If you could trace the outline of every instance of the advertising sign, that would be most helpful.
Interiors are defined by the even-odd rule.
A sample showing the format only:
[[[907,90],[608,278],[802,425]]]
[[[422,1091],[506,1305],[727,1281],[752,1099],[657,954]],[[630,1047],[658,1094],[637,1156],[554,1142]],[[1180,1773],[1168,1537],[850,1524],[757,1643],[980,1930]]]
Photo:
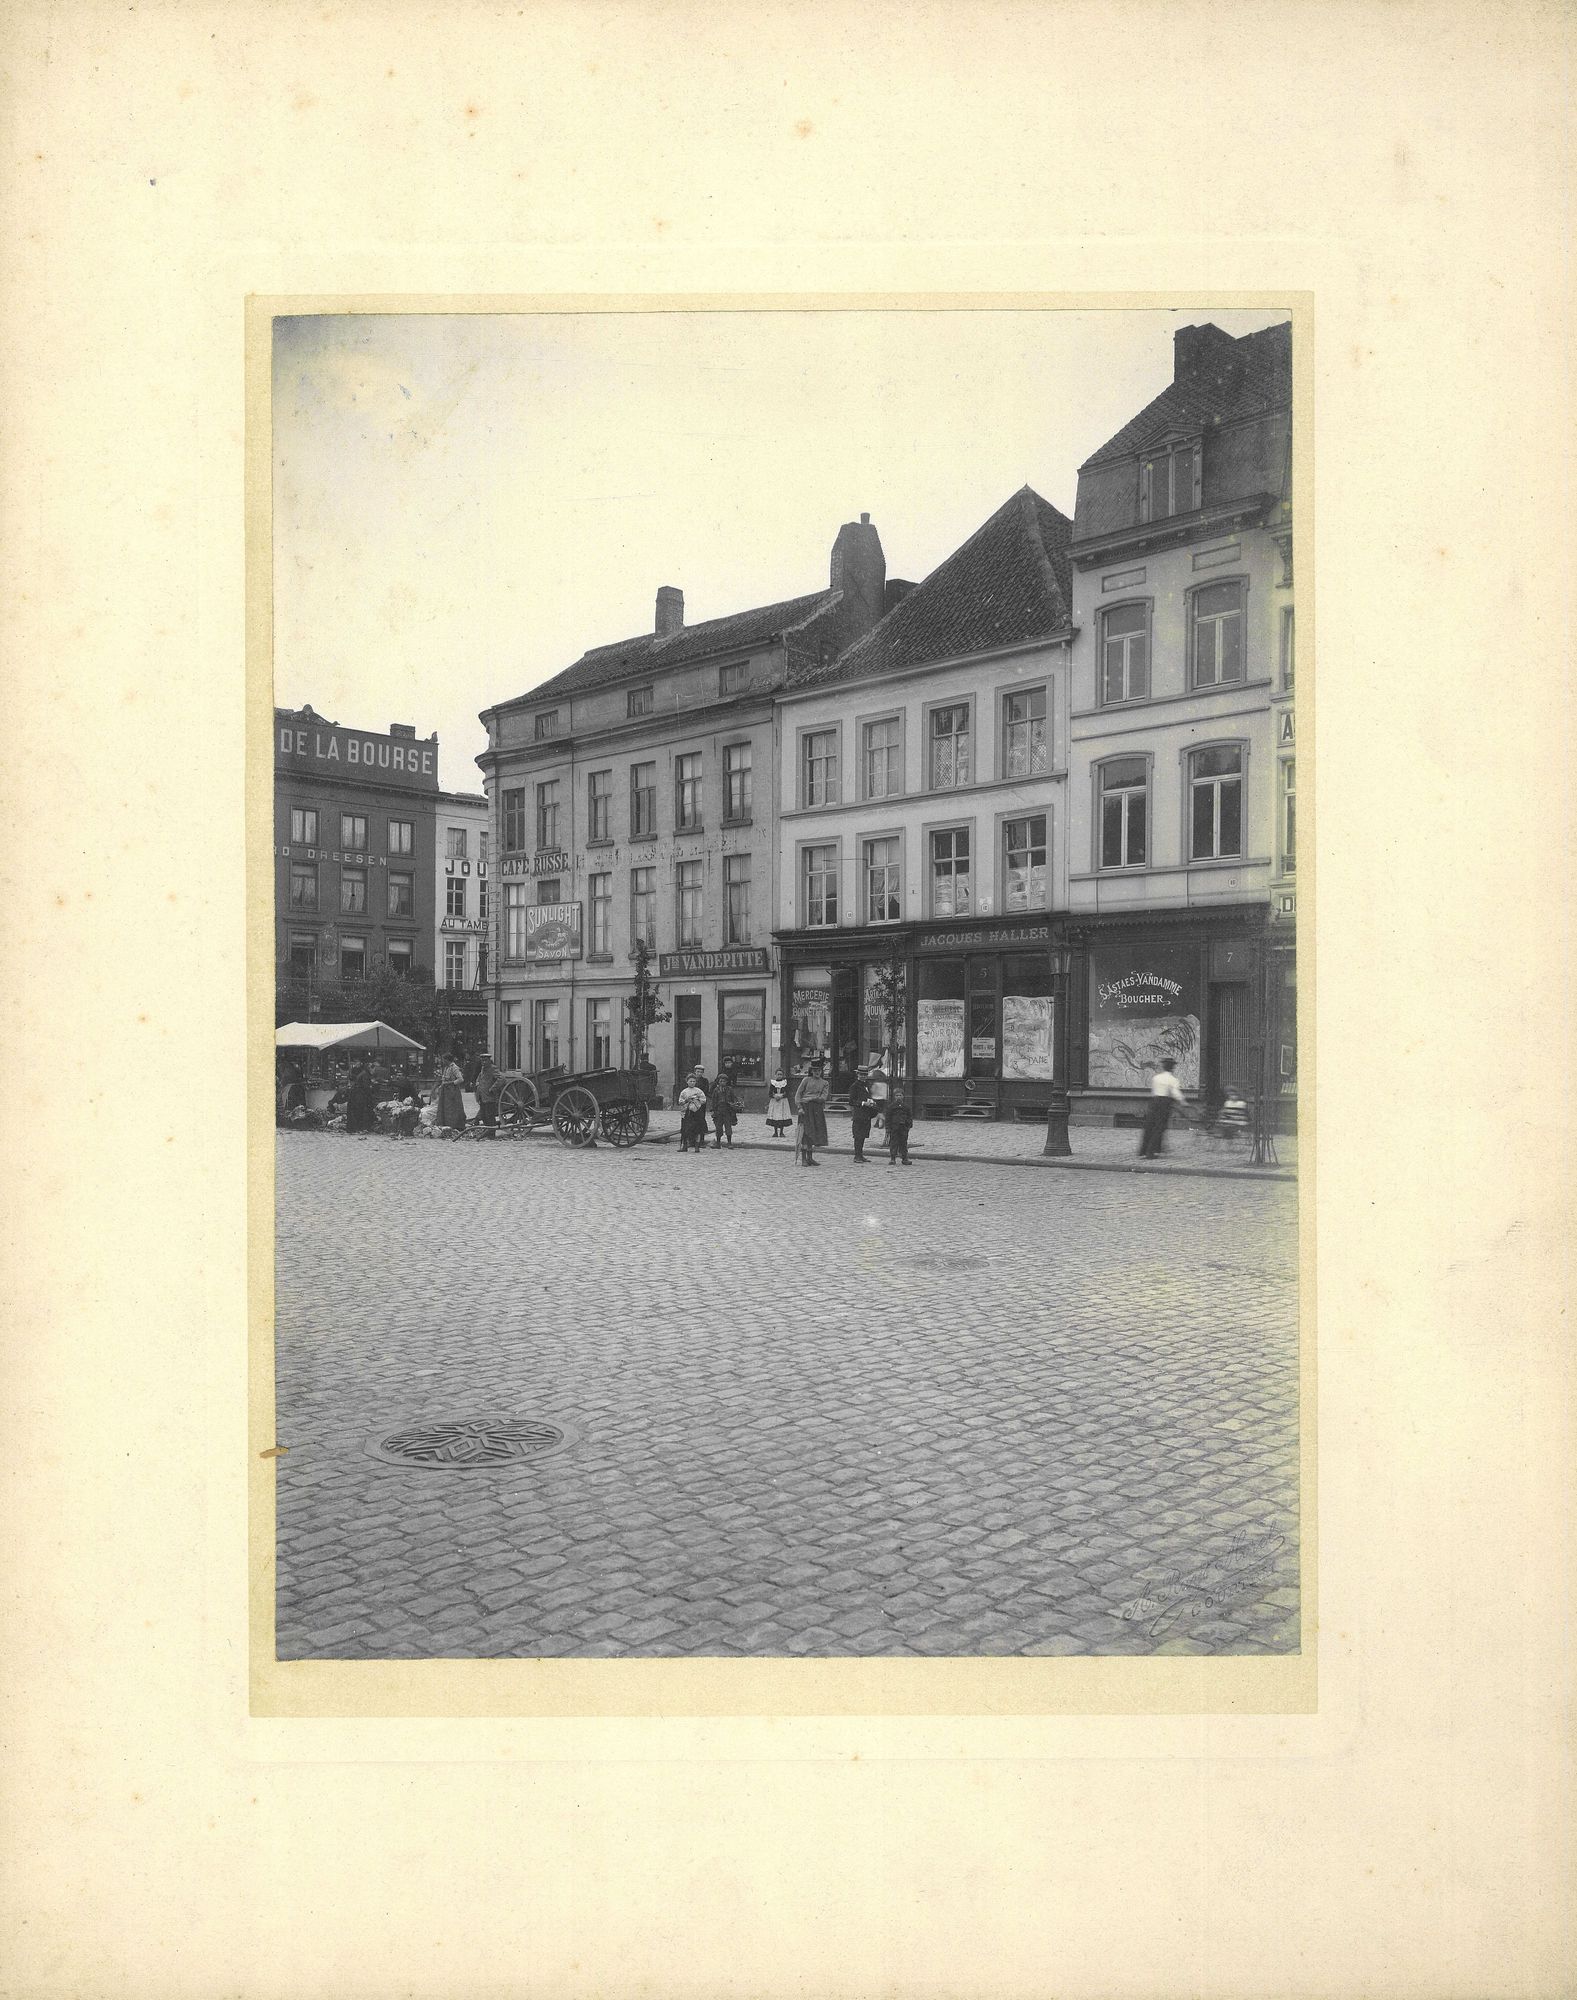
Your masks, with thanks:
[[[965,1002],[960,998],[920,998],[916,1004],[916,1073],[920,1078],[937,1079],[961,1078],[964,1074]]]
[[[1173,1058],[1183,1088],[1198,1088],[1200,1069],[1200,1010],[1198,952],[1183,948],[1132,946],[1094,951],[1090,960],[1089,1084],[1096,1088],[1148,1089],[1151,1075],[1165,1057]]]
[[[432,792],[438,791],[436,737],[420,740],[393,737],[385,733],[345,729],[314,716],[275,711],[275,770],[309,771],[317,775],[346,776]]]
[[[1002,1005],[1003,1077],[1007,1080],[1051,1080],[1053,1076],[1054,1025],[1054,1002],[1050,996],[1028,996],[1004,995]]]
[[[526,920],[525,955],[528,961],[577,959],[583,956],[582,933],[582,905],[578,902],[528,906],[525,913]]]
[[[766,973],[769,969],[769,956],[764,948],[735,947],[718,950],[684,950],[659,954],[659,972],[661,977],[731,975],[745,973]]]

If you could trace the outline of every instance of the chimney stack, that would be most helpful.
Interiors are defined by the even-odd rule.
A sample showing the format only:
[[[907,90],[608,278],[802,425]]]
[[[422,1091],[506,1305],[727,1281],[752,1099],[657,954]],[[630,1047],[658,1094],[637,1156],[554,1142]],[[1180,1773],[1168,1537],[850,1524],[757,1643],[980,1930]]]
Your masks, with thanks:
[[[662,586],[656,592],[655,631],[657,637],[668,637],[684,628],[684,600],[682,591],[672,586]]]
[[[839,644],[846,648],[865,634],[884,615],[885,557],[877,530],[871,523],[869,513],[862,513],[858,522],[847,522],[840,527],[831,555],[830,588],[841,593],[839,612]]]
[[[1174,331],[1174,382],[1180,383],[1192,381],[1216,383],[1225,386],[1242,373],[1242,363],[1236,340],[1214,324],[1208,323],[1179,328]]]

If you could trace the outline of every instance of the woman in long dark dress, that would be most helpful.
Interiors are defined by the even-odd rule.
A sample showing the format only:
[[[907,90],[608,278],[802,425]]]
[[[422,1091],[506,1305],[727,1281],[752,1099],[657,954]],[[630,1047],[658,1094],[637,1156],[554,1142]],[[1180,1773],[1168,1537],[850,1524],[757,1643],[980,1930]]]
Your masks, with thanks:
[[[829,1089],[821,1059],[813,1059],[810,1073],[801,1079],[795,1098],[798,1125],[796,1159],[804,1165],[816,1165],[815,1148],[828,1146],[828,1135],[825,1112]]]
[[[459,1065],[451,1055],[442,1070],[435,1103],[437,1125],[460,1131],[465,1130],[467,1121],[463,1097],[463,1076]]]
[[[355,1067],[349,1081],[347,1096],[346,1130],[352,1133],[364,1133],[376,1130],[376,1093],[371,1073],[366,1063],[362,1062]]]

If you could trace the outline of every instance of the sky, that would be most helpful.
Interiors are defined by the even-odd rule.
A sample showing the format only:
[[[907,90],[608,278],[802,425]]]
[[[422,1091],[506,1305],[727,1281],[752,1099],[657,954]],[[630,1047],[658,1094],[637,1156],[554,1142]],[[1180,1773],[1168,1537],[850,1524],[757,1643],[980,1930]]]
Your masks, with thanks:
[[[1072,517],[1078,465],[1170,382],[1173,328],[1209,319],[1237,335],[1289,317],[1287,312],[1184,310],[321,315],[276,320],[273,376],[275,701],[368,729],[404,722],[440,737],[440,780],[449,791],[480,792],[481,708],[522,693],[595,647],[651,629],[657,587],[679,587],[690,623],[824,588],[837,527],[867,511],[881,534],[889,575],[920,581],[1025,482]]]

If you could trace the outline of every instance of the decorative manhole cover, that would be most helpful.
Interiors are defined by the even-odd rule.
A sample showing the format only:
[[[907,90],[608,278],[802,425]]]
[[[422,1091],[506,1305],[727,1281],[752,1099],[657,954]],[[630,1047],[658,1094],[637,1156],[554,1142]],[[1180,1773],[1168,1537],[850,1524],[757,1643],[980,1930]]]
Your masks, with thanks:
[[[570,1440],[565,1429],[538,1419],[482,1419],[444,1422],[409,1428],[369,1442],[367,1448],[375,1458],[409,1469],[463,1470],[496,1468],[551,1455],[565,1448]]]
[[[949,1272],[984,1268],[989,1261],[985,1256],[972,1254],[919,1253],[912,1260],[914,1266],[921,1269]]]

